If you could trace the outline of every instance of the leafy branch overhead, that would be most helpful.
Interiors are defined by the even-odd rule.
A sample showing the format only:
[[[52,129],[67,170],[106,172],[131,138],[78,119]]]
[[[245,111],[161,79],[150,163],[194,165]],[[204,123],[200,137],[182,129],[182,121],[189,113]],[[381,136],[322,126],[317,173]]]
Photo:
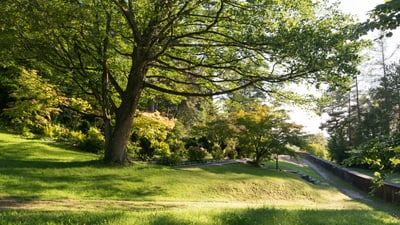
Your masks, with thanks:
[[[370,13],[370,18],[363,24],[362,28],[366,31],[374,30],[376,29],[380,30],[387,31],[386,36],[390,37],[394,34],[388,30],[393,30],[400,26],[400,1],[396,0],[389,0],[382,4],[376,6]]]

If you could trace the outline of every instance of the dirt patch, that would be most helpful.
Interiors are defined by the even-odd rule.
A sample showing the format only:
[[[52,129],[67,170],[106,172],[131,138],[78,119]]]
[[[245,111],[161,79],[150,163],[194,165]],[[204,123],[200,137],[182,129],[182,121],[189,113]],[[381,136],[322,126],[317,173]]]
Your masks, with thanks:
[[[55,201],[45,200],[37,201],[5,199],[1,199],[0,202],[0,208],[16,209],[37,210],[84,210],[88,211],[93,210],[119,209],[130,210],[145,210],[158,209],[177,208],[181,208],[186,206],[180,203],[174,202],[162,202],[140,201],[124,201],[102,200],[63,200]]]
[[[238,208],[259,207],[263,204],[240,202],[183,202],[161,201],[131,201],[109,200],[63,200],[55,201],[45,200],[37,201],[6,199],[0,199],[0,209],[30,210],[62,211],[75,210],[93,211],[100,210],[135,210],[133,211],[150,210],[177,209],[182,208],[222,208]]]

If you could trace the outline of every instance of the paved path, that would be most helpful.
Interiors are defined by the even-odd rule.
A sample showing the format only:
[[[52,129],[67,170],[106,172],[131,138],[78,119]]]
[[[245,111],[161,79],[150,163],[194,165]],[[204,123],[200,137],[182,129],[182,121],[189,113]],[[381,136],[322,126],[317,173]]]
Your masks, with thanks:
[[[397,211],[389,207],[388,208],[388,203],[384,203],[376,201],[374,201],[372,197],[368,196],[368,194],[362,191],[355,188],[348,188],[342,185],[339,185],[332,181],[339,179],[340,179],[333,174],[326,170],[318,166],[309,160],[303,159],[302,161],[306,164],[313,169],[331,185],[335,187],[339,190],[344,194],[351,198],[351,199],[362,202],[375,208],[389,213],[396,217],[400,217],[400,212]]]
[[[334,186],[339,189],[342,193],[346,195],[352,199],[356,200],[360,200],[364,202],[371,202],[371,200],[365,197],[358,192],[344,187],[340,187],[332,182],[332,176],[335,176],[329,172],[325,171],[325,170],[320,168],[309,160],[303,159],[304,164],[305,163],[314,170],[331,185]]]
[[[198,163],[183,165],[175,166],[178,168],[183,168],[200,167],[216,166],[232,164],[244,163],[248,160],[236,159],[238,160],[226,160],[213,162],[207,163]]]

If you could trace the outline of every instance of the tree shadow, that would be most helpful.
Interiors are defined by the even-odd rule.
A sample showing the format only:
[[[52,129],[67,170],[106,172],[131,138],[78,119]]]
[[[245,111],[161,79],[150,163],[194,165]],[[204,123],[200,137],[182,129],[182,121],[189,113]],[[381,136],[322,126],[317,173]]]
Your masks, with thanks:
[[[39,224],[114,224],[113,221],[120,221],[125,215],[125,213],[120,211],[93,212],[87,211],[76,212],[72,211],[49,211],[15,210],[4,210],[4,209],[0,211],[0,216],[2,219],[1,224],[18,224],[22,225]]]
[[[90,167],[95,167],[99,168],[104,167],[104,166],[101,160],[78,161],[65,162],[61,162],[40,160],[20,160],[0,159],[0,169],[12,168],[17,169],[17,168],[34,169],[63,169],[67,168]]]
[[[358,224],[373,225],[377,224],[388,225],[393,225],[398,224],[399,220],[394,218],[389,219],[378,212],[367,210],[340,210],[328,209],[318,210],[296,209],[289,210],[285,209],[261,208],[252,208],[248,209],[235,209],[221,210],[223,212],[211,213],[210,217],[213,224],[244,225],[250,224],[267,225],[279,224],[282,225],[290,225],[295,224],[299,225],[320,224]],[[171,214],[154,216],[149,224],[154,225],[197,224],[194,217],[190,219],[186,218],[182,218]]]
[[[106,198],[111,196],[123,199],[129,198],[134,199],[138,199],[156,195],[163,193],[165,191],[160,187],[142,187],[142,185],[133,185],[132,190],[123,186],[126,184],[142,183],[144,179],[136,177],[124,170],[125,166],[112,166],[104,164],[100,159],[79,159],[79,155],[72,154],[65,149],[66,156],[61,152],[51,150],[49,153],[55,155],[46,155],[46,150],[40,149],[31,149],[36,147],[30,143],[0,143],[0,175],[4,176],[4,180],[0,183],[0,187],[3,191],[2,196],[7,196],[15,199],[32,200],[46,198],[48,192],[61,192],[66,195],[70,192],[83,198],[94,196],[101,198]],[[36,151],[45,151],[39,154]],[[120,169],[123,173],[118,173]],[[139,166],[137,170],[142,169]],[[66,196],[62,196],[61,198],[66,198]]]

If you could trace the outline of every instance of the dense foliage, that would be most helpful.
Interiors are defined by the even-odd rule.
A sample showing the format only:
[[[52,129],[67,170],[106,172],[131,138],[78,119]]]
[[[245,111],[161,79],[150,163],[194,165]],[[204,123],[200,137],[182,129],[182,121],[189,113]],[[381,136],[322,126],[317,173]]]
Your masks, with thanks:
[[[360,166],[377,171],[395,172],[399,172],[400,158],[400,134],[394,134],[387,136],[382,136],[369,141],[350,152],[351,157],[346,160],[346,162],[349,166],[354,165]],[[378,176],[383,176],[386,174],[381,174],[377,173]]]
[[[32,0],[3,0],[0,4],[2,15],[0,19],[0,57],[5,67],[13,66],[30,71],[36,71],[55,87],[52,91],[69,99],[79,98],[90,106],[83,112],[61,101],[59,107],[63,113],[58,120],[69,119],[71,123],[81,118],[102,129],[105,141],[104,161],[122,163],[128,160],[127,148],[134,125],[136,110],[145,105],[152,109],[167,110],[166,114],[185,118],[188,111],[188,118],[195,122],[205,118],[191,114],[205,111],[204,104],[191,96],[207,96],[233,92],[245,88],[266,93],[276,93],[284,82],[303,82],[315,85],[326,84],[333,87],[344,87],[348,82],[350,74],[354,74],[359,60],[358,51],[362,43],[357,40],[355,24],[333,6],[328,5],[327,1],[297,0],[258,1],[182,0],[165,1],[129,0],[96,1]],[[47,111],[52,109],[44,109],[40,116],[49,120]],[[68,124],[73,130],[80,125]],[[149,146],[143,138],[142,145]]]
[[[365,92],[360,92],[361,82],[367,82],[361,77],[356,77],[353,81],[353,87],[347,90],[333,91],[329,93],[329,97],[332,101],[325,111],[330,115],[330,119],[324,126],[330,134],[329,147],[332,158],[338,162],[348,165],[370,169],[375,171],[376,178],[380,180],[384,179],[388,172],[398,171],[398,167],[400,154],[398,149],[400,145],[398,140],[400,129],[400,66],[399,62],[388,63],[390,56],[385,48],[385,42],[389,42],[394,41],[385,38],[392,36],[392,30],[396,29],[400,23],[400,1],[390,0],[377,6],[370,12],[370,19],[361,25],[363,33],[377,29],[382,32],[379,38],[374,41],[378,47],[379,56],[376,65],[380,71],[365,71],[363,72],[366,77],[378,77],[378,83]]]
[[[397,0],[388,0],[384,3],[377,6],[371,11],[369,20],[363,24],[365,26],[361,26],[366,30],[372,30],[377,29],[381,30],[388,31],[386,35],[387,36],[392,36],[392,32],[389,30],[394,30],[398,27],[400,26],[400,2]]]
[[[369,90],[369,92],[355,99],[351,98],[351,92],[338,93],[334,93],[336,97],[327,111],[332,118],[325,125],[330,135],[330,137],[328,145],[331,157],[339,163],[343,162],[348,165],[371,169],[377,172],[378,177],[384,176],[383,174],[396,169],[398,164],[399,152],[396,150],[400,144],[397,140],[400,126],[399,113],[400,85],[399,81],[400,71],[399,67],[396,63],[390,66],[386,66],[385,75],[381,77],[379,85]]]

